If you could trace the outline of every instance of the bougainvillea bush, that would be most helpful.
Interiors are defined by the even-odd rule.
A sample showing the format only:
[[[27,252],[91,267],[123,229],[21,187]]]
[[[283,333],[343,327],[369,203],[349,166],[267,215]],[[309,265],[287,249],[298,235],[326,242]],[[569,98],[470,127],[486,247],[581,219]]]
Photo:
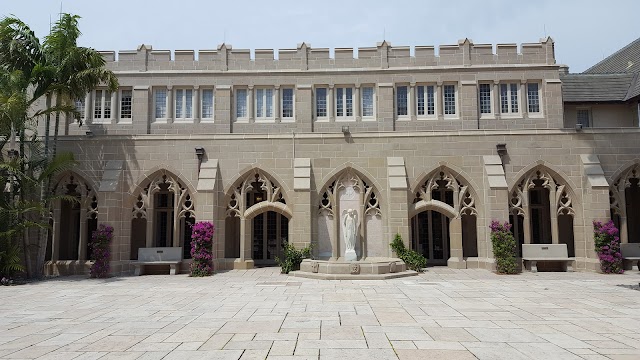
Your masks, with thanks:
[[[105,224],[100,224],[97,229],[92,233],[92,237],[90,245],[93,256],[95,260],[90,269],[90,276],[93,278],[104,278],[108,277],[110,270],[110,244],[113,237],[113,227]]]
[[[492,221],[490,226],[491,232],[491,238],[494,257],[496,262],[497,272],[503,274],[515,274],[518,272],[518,268],[516,258],[516,242],[514,237],[510,230],[512,225],[507,222],[502,224],[496,220]]]
[[[618,235],[619,231],[611,220],[604,224],[594,220],[594,238],[595,250],[599,257],[601,272],[609,274],[621,274],[624,272],[623,263],[620,247],[620,239]]]
[[[210,222],[206,221],[202,221],[194,224],[192,228],[191,255],[192,259],[190,276],[199,277],[210,276],[213,272],[213,255],[212,250],[214,230],[214,225]]]

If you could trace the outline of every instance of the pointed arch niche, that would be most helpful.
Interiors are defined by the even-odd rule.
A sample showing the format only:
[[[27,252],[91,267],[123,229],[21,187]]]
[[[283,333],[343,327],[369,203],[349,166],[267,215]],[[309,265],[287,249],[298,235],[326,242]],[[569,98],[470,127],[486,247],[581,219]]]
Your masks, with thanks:
[[[349,208],[357,211],[356,245],[355,249],[358,260],[369,258],[389,257],[388,241],[384,241],[383,234],[383,222],[378,191],[372,186],[370,181],[366,179],[351,168],[347,168],[339,173],[326,184],[320,193],[317,221],[318,229],[317,252],[319,259],[338,259],[344,257],[345,247],[343,236],[344,230],[344,225],[342,220]]]
[[[130,258],[133,260],[137,259],[139,248],[150,247],[183,247],[183,258],[190,258],[191,227],[195,222],[195,217],[193,196],[185,184],[175,175],[165,170],[160,170],[143,182],[142,189],[136,194],[132,209],[131,240]]]
[[[444,165],[426,175],[413,192],[414,196],[410,209],[411,239],[412,248],[420,253],[428,259],[428,264],[439,265],[447,265],[450,259],[460,262],[463,258],[478,257],[478,241],[477,225],[478,212],[476,208],[476,201],[477,195],[464,178]]]
[[[74,197],[78,200],[74,202],[60,199],[53,201],[52,231],[49,238],[46,258],[53,261],[64,260],[92,260],[89,243],[93,231],[97,230],[98,208],[98,201],[96,192],[85,179],[73,172],[66,172],[53,187],[53,194]]]
[[[610,187],[610,200],[611,218],[620,231],[620,238],[622,243],[640,243],[640,164],[637,163],[629,167],[618,176]]]
[[[562,178],[543,166],[538,166],[526,173],[510,192],[509,215],[512,231],[518,243],[519,256],[521,256],[522,244],[567,244],[567,248],[569,257],[575,257],[574,227],[575,211],[573,207],[575,195]]]
[[[225,258],[236,258],[234,268],[251,268],[254,264],[263,265],[275,265],[275,257],[283,257],[283,249],[289,237],[289,221],[293,215],[287,204],[283,189],[268,173],[255,167],[246,173],[231,188],[226,195],[225,231]]]

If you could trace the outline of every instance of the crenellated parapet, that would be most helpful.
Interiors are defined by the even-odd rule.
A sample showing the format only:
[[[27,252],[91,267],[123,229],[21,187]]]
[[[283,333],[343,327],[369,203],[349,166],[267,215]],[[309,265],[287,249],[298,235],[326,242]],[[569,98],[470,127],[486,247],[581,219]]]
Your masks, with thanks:
[[[292,70],[357,69],[377,69],[419,67],[436,67],[493,66],[523,64],[532,65],[555,65],[554,41],[549,36],[536,43],[510,44],[498,44],[494,46],[490,44],[475,44],[469,39],[460,40],[457,45],[439,45],[437,53],[435,46],[415,46],[412,53],[411,46],[393,46],[385,40],[374,47],[357,48],[357,52],[352,48],[335,48],[333,58],[329,48],[313,48],[303,42],[294,49],[282,49],[277,50],[269,49],[257,49],[252,52],[248,49],[234,49],[230,44],[221,44],[214,50],[199,50],[197,53],[193,50],[155,50],[149,45],[140,45],[137,50],[125,50],[117,52],[111,51],[101,52],[109,68],[115,71],[133,71],[198,70],[231,71]]]

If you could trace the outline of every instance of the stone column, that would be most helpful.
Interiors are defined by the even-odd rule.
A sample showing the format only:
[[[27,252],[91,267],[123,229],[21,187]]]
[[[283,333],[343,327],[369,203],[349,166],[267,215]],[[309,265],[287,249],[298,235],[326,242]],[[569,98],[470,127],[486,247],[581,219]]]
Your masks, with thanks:
[[[87,260],[87,250],[86,252],[88,242],[87,225],[86,206],[81,206],[80,211],[80,217],[78,253],[78,260],[85,261]]]
[[[314,208],[311,201],[311,163],[309,158],[296,158],[294,161],[294,195],[296,199],[293,206],[294,219],[290,219],[289,230],[290,242],[298,248],[303,248],[312,243],[312,221],[317,220],[317,216],[313,211]],[[315,208],[317,213],[317,205]]]
[[[464,269],[466,268],[466,263],[463,258],[462,233],[462,227],[461,218],[458,213],[454,219],[450,219],[449,231],[450,241],[450,257],[447,262],[447,266],[451,268]]]
[[[485,189],[485,222],[479,216],[477,220],[478,248],[479,263],[477,267],[483,267],[490,270],[495,269],[495,263],[490,236],[490,231],[485,230],[493,219],[502,223],[509,221],[509,193],[504,170],[501,158],[497,155],[482,156],[484,165],[483,170],[488,185]],[[525,225],[527,220],[525,218]]]
[[[147,214],[146,231],[146,247],[153,247],[154,231],[153,225],[154,221],[154,199],[155,195],[151,194],[148,200]]]
[[[416,110],[414,109],[415,97],[416,99],[415,92],[415,83],[410,83],[409,89],[408,100],[407,98],[408,115],[410,120],[415,120],[416,118]]]
[[[439,120],[443,119],[444,115],[444,111],[443,92],[443,83],[438,81],[437,85],[436,98],[436,107],[437,117]]]
[[[494,118],[499,119],[501,115],[501,94],[499,81],[495,80],[494,82],[493,89],[493,94]]]
[[[194,123],[199,123],[200,121],[200,109],[201,111],[200,102],[200,87],[196,84],[193,89],[193,95],[194,93],[192,105],[193,105],[192,116],[193,114]]]
[[[245,219],[243,215],[240,219],[240,258],[234,261],[234,269],[250,269],[254,267],[254,262],[252,258],[252,244],[251,239],[252,235],[251,226],[251,220]]]
[[[552,244],[558,244],[559,242],[558,216],[557,214],[556,191],[556,186],[555,182],[551,181],[552,188],[549,192],[550,212],[551,226]]]
[[[113,92],[111,92],[111,116],[110,123],[114,124],[113,123],[118,121],[119,120],[119,116],[118,115],[119,111],[118,96],[117,97],[118,92],[117,90]]]
[[[174,106],[173,99],[174,99],[172,86],[168,86],[167,89],[167,105],[166,109],[167,113],[167,123],[170,123],[169,124],[173,122],[174,114]]]
[[[354,97],[352,102],[353,106],[353,114],[356,121],[357,121],[361,120],[360,111],[361,100],[360,95],[360,84],[356,84],[355,86]]]
[[[524,118],[528,118],[528,104],[527,85],[526,80],[522,80],[520,86],[520,110],[523,117]]]
[[[274,105],[273,103],[274,119],[278,122],[279,122],[281,118],[280,103],[280,86],[275,86],[274,89]]]
[[[252,85],[248,87],[247,94],[247,115],[249,122],[253,121],[255,117],[254,110],[254,86]]]
[[[620,217],[620,239],[621,243],[629,243],[628,234],[627,220],[626,197],[626,189],[625,185],[626,181],[620,181],[618,188],[619,199]]]
[[[84,118],[84,122],[87,123],[91,117],[91,111],[92,107],[91,98],[91,92],[88,92],[85,96],[85,107],[83,116]]]
[[[62,202],[59,198],[53,201],[53,217],[52,238],[52,252],[51,261],[58,261],[59,257],[61,236],[61,208]]]
[[[328,88],[327,103],[327,115],[328,119],[330,122],[334,120],[334,110],[335,106],[334,93],[334,85],[330,84]]]

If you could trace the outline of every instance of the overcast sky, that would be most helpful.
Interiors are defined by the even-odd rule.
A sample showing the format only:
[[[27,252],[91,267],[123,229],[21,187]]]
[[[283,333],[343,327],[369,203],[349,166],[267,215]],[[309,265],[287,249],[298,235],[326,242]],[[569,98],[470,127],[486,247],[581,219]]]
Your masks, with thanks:
[[[555,40],[557,61],[570,66],[571,72],[581,72],[640,36],[638,21],[640,0],[559,0],[509,1],[495,0],[441,1],[378,0],[360,1],[338,0],[311,1],[299,0],[253,1],[155,0],[151,1],[131,0],[0,0],[0,13],[4,16],[13,14],[29,24],[39,37],[43,37],[49,30],[50,18],[55,20],[61,10],[82,16],[80,45],[93,47],[99,50],[130,50],[143,43],[152,45],[154,49],[214,49],[223,42],[238,48],[295,48],[296,44],[304,41],[315,47],[372,47],[384,37],[393,45],[428,45],[453,44],[467,36],[476,43],[513,43],[536,42],[547,34]]]

